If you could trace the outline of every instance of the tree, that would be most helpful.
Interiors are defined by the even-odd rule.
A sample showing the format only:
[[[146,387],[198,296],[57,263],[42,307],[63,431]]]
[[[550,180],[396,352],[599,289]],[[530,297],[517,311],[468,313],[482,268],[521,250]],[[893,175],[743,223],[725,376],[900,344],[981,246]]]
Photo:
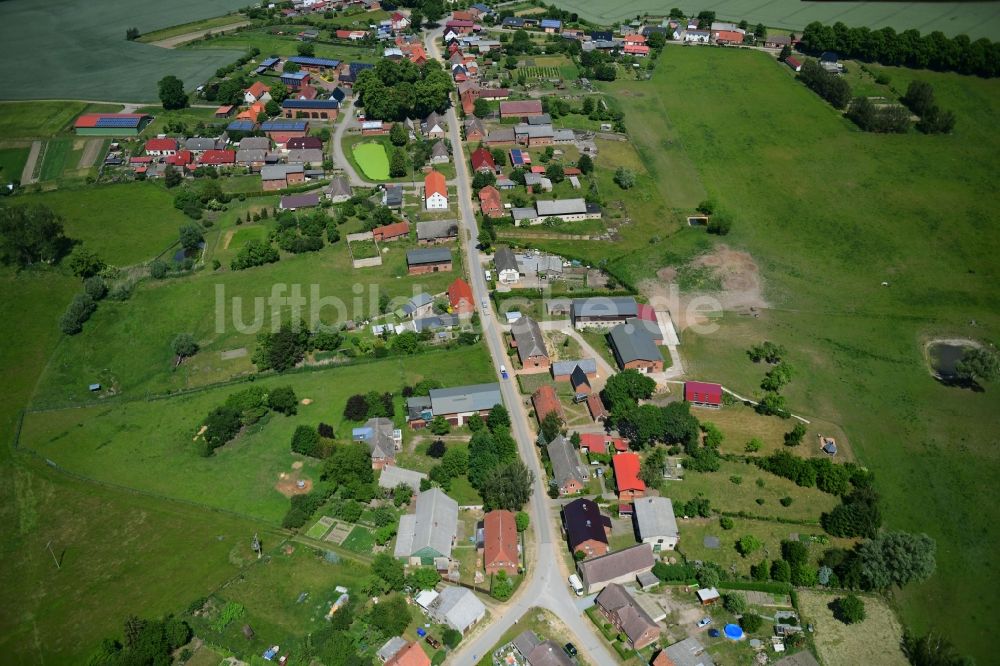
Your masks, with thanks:
[[[790,46],[786,44],[781,48],[778,59],[779,61],[783,62],[792,55],[792,50]]]
[[[486,99],[480,97],[475,99],[473,114],[478,118],[484,118],[490,115],[491,111],[491,107],[489,103]]]
[[[936,634],[932,633],[922,636],[917,636],[906,630],[903,638],[902,645],[903,651],[913,666],[974,666],[973,660],[960,656],[952,644],[946,639]]]
[[[315,47],[313,43],[309,42],[301,42],[297,44],[296,49],[299,56],[308,57],[313,57],[315,54]]]
[[[807,431],[806,427],[803,423],[799,422],[793,427],[792,431],[785,433],[784,438],[784,442],[786,446],[797,446],[801,444]]]
[[[496,404],[490,411],[487,418],[487,426],[490,431],[494,433],[500,430],[506,430],[510,428],[510,417],[505,407],[501,404]]]
[[[447,450],[445,443],[439,439],[434,441],[428,446],[427,455],[430,457],[439,459],[443,457]]]
[[[458,631],[449,627],[442,632],[442,642],[447,646],[452,649],[458,646],[462,639],[462,634]]]
[[[663,475],[667,453],[665,448],[658,446],[653,448],[647,457],[643,460],[640,468],[639,477],[648,487],[654,488],[658,487],[663,480]]]
[[[763,441],[756,437],[748,441],[744,447],[746,452],[756,452],[760,451],[763,446]]]
[[[808,547],[800,541],[794,540],[783,540],[781,543],[781,550],[783,559],[788,562],[792,567],[796,566],[805,565],[808,561]]]
[[[291,440],[291,448],[292,452],[312,457],[318,457],[320,440],[320,437],[316,430],[306,425],[300,425],[296,427]]]
[[[343,415],[346,420],[358,422],[366,420],[368,411],[368,403],[365,395],[355,394],[348,398],[344,410]]]
[[[232,261],[230,266],[232,270],[241,270],[253,267],[277,262],[280,258],[278,251],[269,242],[264,240],[252,239],[245,243],[237,254],[236,258]]]
[[[729,530],[733,529],[734,525],[734,521],[731,517],[727,516],[721,516],[719,520],[720,526],[723,530]]]
[[[591,157],[586,154],[582,154],[577,161],[577,167],[583,175],[588,175],[593,172],[594,165]]]
[[[515,519],[516,527],[517,531],[522,533],[526,531],[530,523],[530,517],[528,513],[520,511],[515,515]]]
[[[505,601],[509,599],[513,593],[514,587],[513,582],[505,571],[501,570],[494,575],[491,586],[490,594],[496,599],[500,601]]]
[[[709,587],[715,587],[719,584],[721,577],[717,567],[706,564],[699,569],[696,575],[697,582],[702,588]]]
[[[540,429],[542,437],[549,443],[558,437],[563,426],[563,420],[557,411],[550,411],[543,419],[540,424]]]
[[[269,408],[277,412],[289,416],[297,413],[297,398],[292,387],[290,385],[273,387],[268,394],[267,400]]]
[[[1000,374],[1000,360],[994,351],[984,348],[968,348],[956,365],[955,370],[958,377],[965,381],[972,382],[987,382],[996,380]]]
[[[410,15],[410,29],[414,32],[419,32],[423,24],[424,20],[423,15],[421,11],[417,9],[412,9]]]
[[[392,636],[401,634],[411,622],[411,616],[409,606],[405,598],[397,593],[383,599],[377,604],[373,605],[368,615],[368,623],[384,636]],[[402,567],[400,563],[400,576],[402,576]],[[399,587],[390,589],[403,589]]]
[[[564,169],[562,165],[557,163],[550,163],[546,168],[545,175],[554,183],[561,183],[565,178]]]
[[[468,453],[466,449],[456,447],[447,450],[441,461],[441,465],[450,479],[467,474],[468,469]]]
[[[183,83],[177,76],[169,75],[162,78],[158,83],[159,97],[162,105],[165,110],[173,110],[185,108],[188,104],[188,99],[183,87]]]
[[[405,573],[403,563],[387,553],[379,553],[374,558],[371,565],[372,573],[387,583],[388,589],[397,591],[403,589],[405,585]]]
[[[741,615],[747,612],[748,608],[748,604],[746,598],[743,594],[735,592],[731,592],[723,595],[723,604],[726,610],[736,615]]]
[[[97,275],[106,268],[105,262],[95,253],[80,246],[71,254],[68,262],[68,266],[73,273],[79,277],[86,279]]]
[[[127,41],[134,41],[140,37],[141,35],[140,31],[135,27],[131,27],[126,30],[126,37]]]
[[[511,511],[519,511],[529,500],[531,493],[531,486],[534,480],[534,475],[519,458],[501,467],[495,468],[487,475],[479,489],[484,502],[485,510],[503,509]]]
[[[741,628],[748,633],[753,633],[760,630],[763,623],[762,618],[756,613],[750,612],[744,614],[739,621]]]
[[[66,255],[72,247],[72,241],[65,236],[61,217],[44,205],[36,205],[6,207],[0,208],[0,264],[22,268],[38,262],[56,263]]]
[[[405,176],[407,173],[407,165],[405,152],[398,148],[393,151],[391,160],[390,161],[390,177],[396,178]]]
[[[409,139],[408,133],[405,127],[400,123],[394,123],[391,128],[389,134],[390,142],[395,146],[404,146],[408,143]]]
[[[750,535],[744,535],[737,541],[736,548],[741,555],[745,557],[749,555],[763,547],[763,543],[756,536]]]
[[[728,235],[732,227],[732,216],[724,211],[721,211],[711,217],[706,228],[707,232],[712,234],[721,236]]]
[[[184,358],[193,356],[199,350],[199,346],[191,333],[180,333],[172,340],[172,350],[176,356]]]
[[[208,446],[208,452],[223,445],[235,437],[242,427],[241,413],[232,406],[219,406],[209,413],[202,425],[205,429],[202,435]]]
[[[322,480],[328,480],[340,485],[348,485],[352,482],[364,484],[371,483],[374,479],[368,447],[360,443],[351,443],[337,446],[330,457],[325,461],[321,476]]]
[[[635,403],[639,400],[650,398],[656,386],[655,380],[636,370],[626,370],[609,376],[602,392],[602,398],[612,411],[617,407],[625,407]]]
[[[393,490],[393,502],[396,507],[400,507],[409,504],[413,494],[413,490],[410,486],[400,482]]]
[[[864,620],[866,616],[865,606],[862,600],[852,593],[844,597],[837,598],[828,605],[833,612],[834,617],[845,624],[855,624]]]
[[[791,578],[791,567],[787,561],[783,560],[774,560],[771,565],[770,570],[770,574],[772,579],[778,582],[790,582]]]
[[[280,115],[282,110],[279,102],[272,98],[265,103],[265,112],[268,117],[274,117]]]
[[[450,433],[450,423],[442,415],[436,415],[428,425],[428,429],[435,435],[444,435]]]
[[[101,300],[108,294],[108,286],[103,277],[96,275],[86,279],[84,282],[84,291],[89,297],[95,301]]]
[[[182,173],[172,165],[168,164],[165,168],[164,173],[164,182],[166,187],[169,189],[179,186],[183,179]]]
[[[60,329],[68,335],[73,335],[82,331],[83,324],[87,321],[96,309],[96,304],[91,296],[86,293],[80,293],[75,296],[68,306],[60,320]]]
[[[279,81],[271,85],[269,89],[269,92],[271,99],[280,105],[284,101],[290,96],[290,91],[287,86]]]
[[[183,249],[189,252],[197,251],[205,240],[199,227],[193,224],[189,224],[180,228],[179,233],[180,243]]]
[[[925,580],[933,574],[936,566],[936,542],[926,534],[912,534],[900,531],[882,532],[873,538],[861,543],[857,549],[862,584],[867,589],[884,590],[894,585],[901,587],[909,583]]]
[[[636,180],[634,172],[620,165],[615,171],[614,182],[619,185],[622,189],[627,190],[631,188],[635,185]]]

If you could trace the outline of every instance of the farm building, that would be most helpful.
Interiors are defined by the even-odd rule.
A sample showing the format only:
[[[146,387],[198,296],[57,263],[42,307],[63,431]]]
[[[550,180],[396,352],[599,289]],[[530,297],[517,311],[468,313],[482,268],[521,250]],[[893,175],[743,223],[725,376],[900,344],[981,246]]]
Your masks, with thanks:
[[[450,559],[452,550],[457,534],[458,504],[437,487],[418,494],[416,501],[415,513],[400,516],[397,542],[395,548],[395,557],[406,560],[413,565],[433,565],[438,558]]]
[[[564,505],[562,511],[562,522],[569,549],[573,553],[581,550],[588,558],[604,555],[609,551],[609,536],[612,529],[612,523],[609,517],[601,514],[599,506],[592,500],[585,498],[580,498]]]
[[[574,494],[583,490],[590,476],[588,467],[581,461],[575,448],[565,437],[559,435],[547,444],[546,448],[552,467],[553,481],[558,490],[560,495]]]
[[[336,119],[340,108],[340,102],[334,99],[296,99],[288,98],[281,103],[284,118],[306,118],[331,121]]]
[[[303,137],[307,135],[309,125],[306,120],[273,120],[262,123],[261,129],[266,135],[277,143],[286,143],[288,139],[296,137]]]
[[[227,118],[231,116],[236,112],[237,108],[235,105],[222,105],[217,108],[214,114],[214,118]]]
[[[447,248],[426,248],[407,251],[406,257],[409,275],[416,275],[433,272],[450,272],[452,268],[452,257],[451,250]]]
[[[685,400],[695,406],[714,408],[720,408],[722,405],[722,388],[720,384],[690,381],[685,383],[684,388]]]
[[[342,61],[331,59],[321,58],[301,56],[288,57],[288,62],[292,62],[299,65],[303,70],[314,71],[319,71],[323,69],[337,69],[340,65]]]
[[[75,134],[83,136],[134,136],[140,134],[154,118],[146,114],[130,114],[88,113],[78,117],[74,124]]]
[[[613,456],[612,461],[617,492],[620,501],[626,502],[645,496],[646,484],[639,478],[640,466],[640,459],[638,454],[627,452]]]
[[[378,481],[380,487],[388,489],[393,489],[402,484],[409,486],[415,493],[420,491],[420,485],[422,480],[428,478],[427,474],[391,465],[387,465],[382,468]]]
[[[450,219],[452,220],[430,220],[417,223],[417,234],[418,242],[423,245],[428,245],[446,242],[457,239],[458,235],[459,224],[458,220]]]
[[[377,227],[372,230],[374,240],[382,242],[394,241],[408,236],[410,228],[409,222],[401,221]]]
[[[582,328],[592,326],[611,327],[624,322],[628,319],[637,316],[638,307],[634,297],[593,297],[576,299],[572,301],[570,313],[574,328]]]
[[[650,544],[655,552],[675,549],[679,539],[679,533],[671,499],[664,497],[643,497],[634,500],[634,516],[640,538],[645,543]]]
[[[565,420],[565,417],[562,406],[554,387],[550,384],[545,384],[537,389],[532,396],[532,402],[536,415],[537,419],[540,425],[549,413],[556,413],[561,419]]]
[[[612,583],[624,584],[634,581],[639,574],[650,571],[655,563],[655,559],[651,547],[647,544],[641,544],[583,561],[576,564],[587,595],[599,592]]]
[[[552,375],[554,380],[559,381],[569,381],[577,369],[580,369],[588,379],[594,379],[597,375],[597,364],[596,359],[590,358],[589,359],[571,360],[563,360],[552,362]]]
[[[593,393],[587,397],[587,405],[591,418],[596,422],[604,421],[609,417],[609,413],[600,396],[599,393]]]
[[[416,396],[407,399],[407,420],[412,428],[418,429],[423,427],[436,416],[442,416],[453,425],[462,426],[470,415],[477,414],[485,418],[493,407],[502,403],[499,384],[495,383],[484,384],[437,389],[432,389],[427,396]]]
[[[310,75],[308,72],[298,71],[300,72],[286,73],[282,73],[279,80],[291,90],[298,90],[309,83],[310,79]]]
[[[549,368],[550,360],[543,334],[537,321],[529,317],[523,317],[512,325],[511,330],[512,342],[511,346],[517,350],[518,357],[523,369],[529,372],[543,372]]]
[[[631,323],[624,323],[616,326],[611,329],[609,336],[616,362],[621,370],[635,369],[642,373],[663,372],[663,357],[653,338],[645,327],[638,326]]]
[[[688,637],[661,650],[651,662],[652,666],[715,666],[715,664],[701,643],[695,637]],[[807,650],[799,654],[811,655]]]
[[[580,449],[595,454],[607,454],[612,448],[614,453],[623,453],[628,451],[628,443],[624,438],[618,437],[613,437],[600,433],[582,433],[580,436]]]
[[[500,103],[500,112],[501,118],[523,118],[540,115],[543,113],[541,100],[523,100],[521,101],[504,101]]]
[[[303,183],[305,179],[304,168],[302,165],[275,165],[271,166],[264,166],[260,172],[263,191],[269,191],[280,190],[290,186]]]
[[[483,554],[485,571],[489,576],[502,570],[511,575],[515,575],[519,569],[520,557],[520,550],[514,513],[504,510],[495,510],[485,514],[483,522]]]
[[[146,155],[155,156],[169,156],[175,154],[178,149],[177,140],[172,138],[156,138],[145,141],[144,150]]]
[[[319,205],[320,199],[320,194],[316,192],[284,196],[280,200],[279,208],[283,210],[297,210],[305,208],[313,208]]]

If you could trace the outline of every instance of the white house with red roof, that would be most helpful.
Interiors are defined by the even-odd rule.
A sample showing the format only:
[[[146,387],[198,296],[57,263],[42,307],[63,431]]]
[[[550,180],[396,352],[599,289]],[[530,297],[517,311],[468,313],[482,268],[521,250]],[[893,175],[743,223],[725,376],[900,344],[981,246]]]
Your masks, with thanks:
[[[269,88],[262,81],[255,81],[249,88],[245,90],[244,98],[245,104],[252,104],[259,101],[265,102],[271,100],[271,96],[269,92]]]
[[[146,155],[161,157],[173,155],[177,152],[178,148],[177,140],[172,138],[155,138],[147,140],[144,147]]]

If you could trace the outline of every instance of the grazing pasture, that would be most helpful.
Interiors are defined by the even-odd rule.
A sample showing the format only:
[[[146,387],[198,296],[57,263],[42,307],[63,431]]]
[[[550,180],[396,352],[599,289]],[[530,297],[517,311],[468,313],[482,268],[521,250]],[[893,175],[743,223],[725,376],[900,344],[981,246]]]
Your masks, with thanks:
[[[0,3],[0,40],[9,54],[25,54],[14,67],[8,67],[0,97],[7,99],[75,99],[137,102],[157,100],[157,80],[168,74],[177,75],[190,90],[204,82],[219,67],[235,60],[242,52],[238,49],[201,53],[175,49],[169,50],[124,39],[126,30],[131,27],[147,32],[181,23],[208,18],[245,6],[243,0],[181,0],[165,3],[154,0],[137,0],[124,5],[114,0],[98,0],[83,4],[69,0],[53,0],[41,12],[32,0],[13,0]]]
[[[906,666],[909,662],[899,648],[902,638],[902,628],[892,610],[881,597],[873,596],[861,596],[865,608],[866,618],[862,622],[848,626],[835,618],[829,604],[842,595],[814,591],[798,591],[799,608],[803,621],[815,625],[814,641],[820,657],[827,666],[851,666],[864,663],[891,666]]]
[[[830,24],[840,21],[849,26],[877,28],[888,26],[900,31],[915,28],[926,34],[938,30],[949,36],[965,34],[974,39],[981,37],[1000,39],[1000,9],[992,2],[895,2],[861,1],[833,2],[786,0],[711,0],[707,2],[681,2],[676,5],[690,17],[701,11],[715,11],[719,20],[747,20],[751,25],[761,22],[770,27],[799,31],[812,20]],[[609,3],[604,0],[557,0],[554,4],[592,22],[607,25],[647,13],[659,16],[666,15],[667,5],[649,0],[623,4]]]

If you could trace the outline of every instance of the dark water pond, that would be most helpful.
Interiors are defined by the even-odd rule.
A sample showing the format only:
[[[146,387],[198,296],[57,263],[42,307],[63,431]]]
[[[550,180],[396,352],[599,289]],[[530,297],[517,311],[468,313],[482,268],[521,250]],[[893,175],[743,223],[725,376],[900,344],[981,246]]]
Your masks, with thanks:
[[[930,344],[928,348],[932,370],[937,374],[944,379],[952,379],[956,377],[956,365],[961,359],[965,351],[969,348],[967,345],[940,342]]]

